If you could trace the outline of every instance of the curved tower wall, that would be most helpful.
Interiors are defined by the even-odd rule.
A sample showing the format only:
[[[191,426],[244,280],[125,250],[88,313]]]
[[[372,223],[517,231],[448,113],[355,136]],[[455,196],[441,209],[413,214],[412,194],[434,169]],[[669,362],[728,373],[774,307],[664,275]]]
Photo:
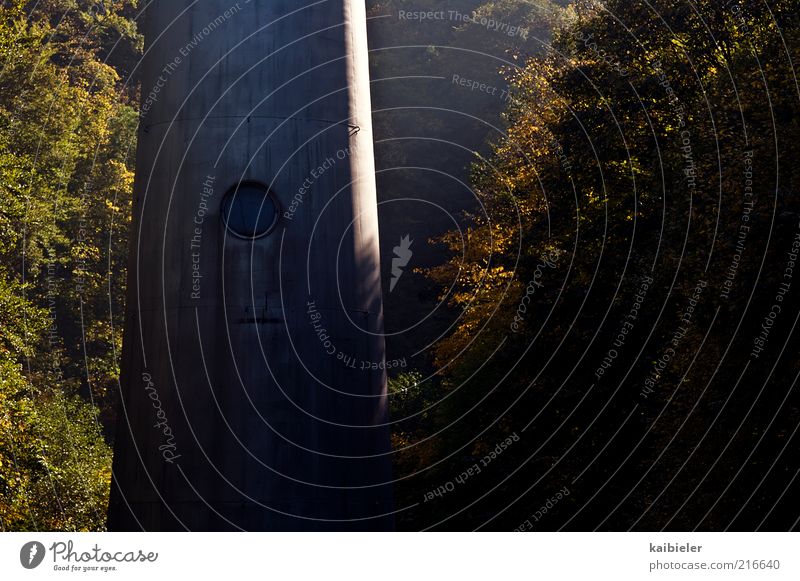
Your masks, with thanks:
[[[378,530],[392,527],[390,475],[377,217],[364,3],[344,0],[309,3],[306,8],[294,1],[155,0],[148,6],[145,19],[146,55],[142,64],[142,117],[138,145],[134,219],[121,379],[122,403],[116,440],[109,528],[115,530]],[[277,217],[270,233],[256,239],[238,237],[224,225],[223,200],[242,183],[271,189],[265,205],[235,205],[230,223],[270,226],[270,204],[277,204]]]

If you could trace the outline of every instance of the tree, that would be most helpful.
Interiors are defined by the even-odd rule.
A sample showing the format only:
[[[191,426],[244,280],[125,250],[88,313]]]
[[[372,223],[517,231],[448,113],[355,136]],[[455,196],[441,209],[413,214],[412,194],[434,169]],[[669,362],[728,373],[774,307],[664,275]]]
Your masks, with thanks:
[[[777,300],[791,242],[798,228],[797,190],[798,92],[792,63],[798,58],[796,2],[686,3],[609,0],[575,4],[556,33],[552,50],[510,73],[513,100],[506,113],[507,135],[496,141],[491,156],[474,167],[473,182],[488,212],[474,218],[463,248],[454,233],[443,238],[456,256],[428,274],[445,287],[456,281],[455,291],[442,295],[463,314],[456,331],[435,350],[450,397],[441,405],[437,458],[451,458],[460,450],[476,450],[525,427],[525,445],[512,449],[514,478],[498,479],[495,494],[473,504],[478,492],[457,504],[442,503],[431,523],[469,505],[444,526],[516,528],[520,514],[536,512],[540,500],[581,474],[589,505],[579,511],[575,493],[545,528],[570,528],[753,527],[761,518],[755,506],[739,513],[734,495],[722,495],[731,480],[773,502],[781,496],[782,475],[760,490],[757,483],[777,455],[797,407],[794,399],[782,413],[781,402],[794,377],[796,363],[784,362],[776,369],[751,353],[768,305]],[[755,403],[749,390],[730,391],[744,373],[768,378],[770,388]],[[789,314],[770,339],[776,347],[788,340]],[[756,445],[763,453],[739,473],[747,451]],[[781,528],[791,523],[773,511],[769,526]],[[457,472],[465,462],[450,461],[441,474]],[[782,422],[769,423],[781,411]]]
[[[123,68],[128,56],[116,61],[115,45],[134,51],[140,44],[133,23],[123,16],[136,2],[110,4],[103,15],[95,14],[97,3],[54,2],[26,3],[5,1],[0,9],[0,322],[0,382],[0,521],[5,530],[95,530],[103,528],[110,477],[111,451],[103,436],[102,417],[108,425],[113,419],[113,386],[117,376],[114,347],[119,347],[119,325],[112,327],[111,315],[122,312],[126,243],[132,180],[132,153],[135,142],[136,111],[127,103],[134,91],[126,90],[114,63]]]

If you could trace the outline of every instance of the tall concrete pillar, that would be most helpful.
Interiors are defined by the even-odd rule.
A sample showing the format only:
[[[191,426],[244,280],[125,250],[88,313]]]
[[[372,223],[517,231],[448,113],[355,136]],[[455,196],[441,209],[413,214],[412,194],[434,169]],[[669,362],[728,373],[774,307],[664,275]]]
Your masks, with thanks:
[[[121,380],[122,402],[116,439],[109,528],[113,530],[382,530],[393,526],[377,219],[364,0],[154,0],[147,6],[145,21],[146,54],[142,64],[142,115],[138,147],[135,206]]]

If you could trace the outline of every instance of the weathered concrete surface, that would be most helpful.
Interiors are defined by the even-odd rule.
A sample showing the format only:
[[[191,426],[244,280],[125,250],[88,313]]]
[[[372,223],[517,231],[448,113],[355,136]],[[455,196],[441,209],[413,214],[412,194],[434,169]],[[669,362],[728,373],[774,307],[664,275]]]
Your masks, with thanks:
[[[143,65],[143,115],[137,162],[135,215],[121,384],[122,406],[116,443],[109,525],[110,530],[378,530],[392,528],[389,449],[386,407],[383,328],[364,2],[332,0],[305,7],[294,1],[155,0],[146,11],[146,55]],[[272,234],[254,241],[233,237],[220,221],[221,198],[242,179],[268,184],[281,205],[281,218]]]

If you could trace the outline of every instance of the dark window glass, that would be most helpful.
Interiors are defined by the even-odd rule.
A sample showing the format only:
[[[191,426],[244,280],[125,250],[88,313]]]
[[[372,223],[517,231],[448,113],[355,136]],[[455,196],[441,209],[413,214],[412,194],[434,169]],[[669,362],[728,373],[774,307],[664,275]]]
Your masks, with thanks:
[[[243,238],[257,238],[268,234],[274,227],[277,221],[278,209],[274,196],[265,185],[252,182],[243,182],[226,194],[222,206],[222,218],[227,228],[234,234]]]

